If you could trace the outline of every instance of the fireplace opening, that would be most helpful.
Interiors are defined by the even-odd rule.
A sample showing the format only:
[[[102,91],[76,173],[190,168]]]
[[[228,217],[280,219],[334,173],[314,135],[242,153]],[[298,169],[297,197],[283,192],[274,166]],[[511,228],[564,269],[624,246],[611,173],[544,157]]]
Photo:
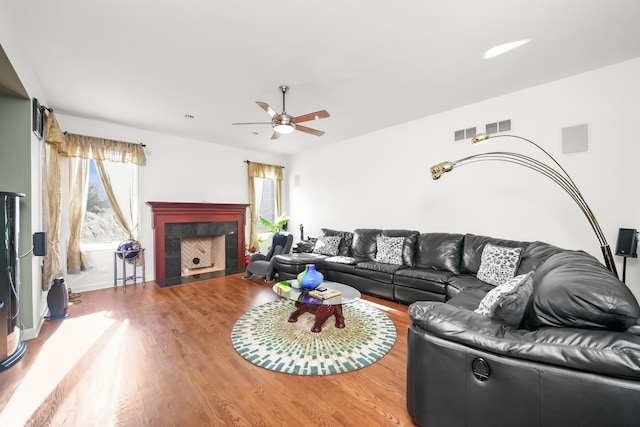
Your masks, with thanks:
[[[214,236],[194,237],[185,237],[181,239],[181,276],[184,277],[199,274],[218,271],[223,271],[226,269],[225,250],[225,235],[212,235]]]
[[[238,273],[238,227],[236,222],[225,221],[217,222],[193,222],[171,223],[165,224],[165,265],[166,277],[164,281],[169,285]]]

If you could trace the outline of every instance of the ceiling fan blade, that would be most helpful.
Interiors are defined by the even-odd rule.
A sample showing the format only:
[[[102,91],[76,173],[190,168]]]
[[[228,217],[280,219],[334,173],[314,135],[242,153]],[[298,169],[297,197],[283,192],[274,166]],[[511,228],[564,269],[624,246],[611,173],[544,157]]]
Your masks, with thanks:
[[[292,121],[297,124],[297,123],[301,123],[307,121],[320,119],[330,117],[329,113],[325,110],[321,110],[313,113],[310,113],[296,117],[292,118]]]
[[[299,125],[296,125],[295,131],[296,130],[311,134],[318,136],[321,136],[325,134],[325,132],[307,127]]]
[[[277,132],[274,131],[274,132],[271,138],[273,141],[273,139],[277,139],[279,138],[281,134]]]
[[[238,123],[232,123],[232,125],[248,125],[265,124],[272,124],[272,122],[240,122]]]
[[[267,104],[268,103],[256,101],[256,105],[257,104],[266,112],[273,118],[276,118],[277,120],[281,120],[281,116]]]

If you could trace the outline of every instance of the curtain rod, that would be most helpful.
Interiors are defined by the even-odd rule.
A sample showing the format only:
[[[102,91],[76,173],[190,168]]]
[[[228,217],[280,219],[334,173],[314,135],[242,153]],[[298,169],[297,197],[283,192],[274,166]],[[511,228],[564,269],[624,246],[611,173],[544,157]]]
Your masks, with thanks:
[[[148,146],[146,144],[140,143],[139,144],[140,146],[144,147]],[[62,133],[66,136],[68,132],[69,131],[65,131]],[[135,144],[134,142],[133,144]]]
[[[42,105],[39,107],[42,112],[42,110],[46,110],[50,113],[52,113],[54,111],[53,109],[43,105]],[[138,144],[142,146],[142,147],[146,147],[147,145],[142,143]],[[66,136],[68,132],[69,131],[65,131],[62,133]]]
[[[248,160],[247,160],[246,160],[243,162],[248,164],[252,162]],[[277,166],[283,169],[286,167],[284,166]]]

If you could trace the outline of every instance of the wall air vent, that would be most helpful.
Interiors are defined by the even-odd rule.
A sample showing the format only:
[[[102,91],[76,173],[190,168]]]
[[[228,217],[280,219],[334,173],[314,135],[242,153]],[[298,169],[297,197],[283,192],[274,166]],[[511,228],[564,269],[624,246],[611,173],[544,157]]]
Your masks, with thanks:
[[[465,133],[466,139],[470,139],[475,137],[477,133],[476,131],[476,127],[471,127],[473,128],[467,128],[465,131]]]
[[[506,120],[498,122],[498,130],[499,132],[503,132],[510,131],[511,129],[511,120],[509,119],[510,120]]]

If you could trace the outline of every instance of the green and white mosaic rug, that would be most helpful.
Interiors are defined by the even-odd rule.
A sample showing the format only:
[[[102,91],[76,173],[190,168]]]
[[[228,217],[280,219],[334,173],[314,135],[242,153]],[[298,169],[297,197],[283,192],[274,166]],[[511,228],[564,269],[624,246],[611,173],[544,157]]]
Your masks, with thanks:
[[[335,319],[332,315],[325,323],[320,333],[314,333],[310,331],[315,319],[314,315],[307,313],[301,315],[296,323],[288,323],[288,317],[296,309],[290,300],[277,300],[256,307],[243,315],[234,325],[231,335],[232,344],[239,354],[253,364],[273,371],[298,375],[328,375],[353,371],[367,366],[377,361],[390,351],[396,341],[397,335],[393,322],[382,312],[366,302],[358,301],[343,306],[346,327],[342,329],[335,328]]]

